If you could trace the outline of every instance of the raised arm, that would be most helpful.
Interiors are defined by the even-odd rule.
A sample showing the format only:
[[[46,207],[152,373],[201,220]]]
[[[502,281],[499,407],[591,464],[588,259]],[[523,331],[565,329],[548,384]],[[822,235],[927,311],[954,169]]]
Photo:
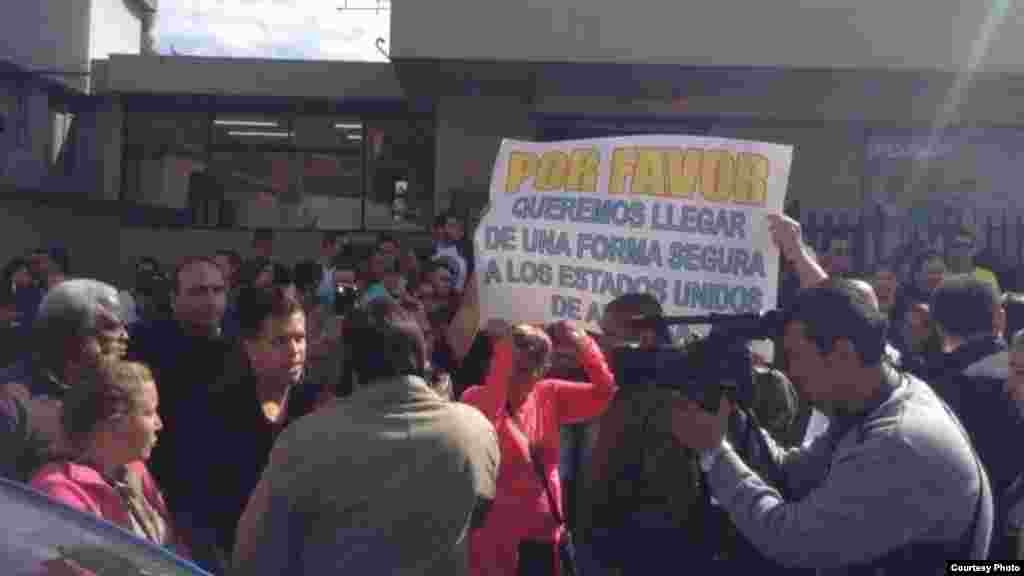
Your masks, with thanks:
[[[576,346],[577,358],[587,374],[590,382],[575,382],[563,380],[552,380],[556,393],[559,419],[562,424],[567,424],[595,418],[605,411],[617,390],[612,373],[603,352],[594,340],[584,331],[574,327],[567,327],[568,336]]]
[[[479,331],[480,325],[480,304],[475,273],[469,279],[464,290],[461,304],[453,319],[450,323],[445,334],[446,340],[456,363],[460,363],[468,353]]]
[[[497,422],[504,409],[507,399],[508,382],[513,370],[514,354],[512,342],[506,337],[496,343],[490,369],[483,385],[474,386],[469,388],[462,394],[461,401],[477,408],[493,423]]]
[[[796,271],[800,281],[801,288],[805,289],[819,284],[828,278],[828,274],[824,270],[803,241],[801,235],[801,224],[788,216],[777,214],[766,215],[773,240],[779,249],[783,257]]]

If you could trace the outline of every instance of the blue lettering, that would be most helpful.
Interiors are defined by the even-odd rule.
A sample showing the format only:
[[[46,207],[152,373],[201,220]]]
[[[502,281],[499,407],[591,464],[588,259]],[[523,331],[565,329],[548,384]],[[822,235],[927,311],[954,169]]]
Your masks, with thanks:
[[[582,233],[577,236],[577,245],[576,258],[581,259],[590,259],[603,263],[609,263],[648,267],[655,265],[659,267],[663,266],[661,243],[655,239],[610,236],[601,234]]]
[[[485,285],[489,285],[495,283],[502,284],[502,279],[499,267],[495,259],[488,259],[485,275]]]
[[[524,220],[545,220],[549,221],[608,225],[612,224],[620,227],[641,228],[645,225],[646,205],[643,201],[627,201],[614,199],[581,198],[544,195],[518,197],[513,203],[512,214],[517,218]]]
[[[557,318],[567,318],[573,320],[581,320],[581,315],[582,301],[574,297],[568,297],[555,294],[551,298],[552,311],[552,315]]]
[[[759,250],[751,251],[745,248],[716,245],[705,245],[694,243],[673,242],[669,247],[668,265],[670,269],[677,271],[683,270],[691,272],[709,272],[739,276],[747,278],[756,277],[765,278],[767,275],[763,253]]]
[[[543,229],[531,229],[523,227],[522,230],[522,245],[525,252],[534,254],[560,256],[564,256],[568,258],[572,258],[572,252],[567,231],[563,231]]]
[[[684,282],[678,279],[674,285],[673,301],[676,306],[713,312],[740,313],[759,312],[763,304],[763,293],[757,285],[752,287],[719,283],[690,281]]]
[[[731,239],[746,239],[745,229],[747,222],[747,214],[740,210],[718,209],[668,203],[656,203],[652,205],[651,229],[678,232],[686,234],[698,234],[712,236],[724,236]]]
[[[513,227],[507,226],[500,227],[494,226],[488,226],[485,231],[485,245],[488,250],[501,250],[506,251],[515,250],[515,231]]]
[[[546,263],[538,263],[527,260],[522,261],[517,264],[511,259],[506,261],[506,281],[510,284],[521,284],[529,286],[539,285],[546,286],[550,286],[553,279],[553,272],[551,266]]]

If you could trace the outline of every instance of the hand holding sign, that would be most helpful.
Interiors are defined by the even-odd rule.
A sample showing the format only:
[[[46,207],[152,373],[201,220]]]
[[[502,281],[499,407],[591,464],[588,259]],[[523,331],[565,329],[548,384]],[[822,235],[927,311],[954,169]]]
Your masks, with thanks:
[[[560,321],[550,326],[548,331],[553,341],[554,347],[558,348],[563,346],[567,347],[571,346],[573,349],[578,350],[587,342],[587,334],[574,323],[569,321]]]
[[[802,231],[800,223],[786,215],[782,214],[767,214],[765,217],[768,223],[770,233],[775,244],[779,249],[785,259],[792,262],[798,258],[802,250]]]
[[[687,136],[638,136],[548,143],[504,141],[495,165],[490,194],[490,207],[475,236],[482,319],[501,318],[514,322],[572,320],[596,332],[606,304],[626,293],[651,293],[667,314],[749,313],[776,306],[778,258],[761,217],[782,211],[792,148],[773,144]]]

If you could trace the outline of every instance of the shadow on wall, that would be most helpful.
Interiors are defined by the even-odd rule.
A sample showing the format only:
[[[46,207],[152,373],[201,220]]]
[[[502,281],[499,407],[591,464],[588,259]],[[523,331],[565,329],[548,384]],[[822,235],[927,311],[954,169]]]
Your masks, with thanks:
[[[5,201],[0,204],[0,226],[4,240],[0,245],[0,259],[5,263],[36,248],[57,244],[67,247],[70,257],[72,275],[81,270],[87,270],[91,276],[105,281],[116,282],[120,274],[118,217],[111,215],[84,212],[81,208],[42,206],[25,201]]]
[[[119,215],[104,213],[103,203],[82,203],[73,207],[42,205],[25,200],[0,200],[0,228],[4,240],[0,245],[0,266],[36,248],[59,244],[68,248],[71,259],[72,275],[82,274],[126,288],[132,287],[134,267],[140,257],[149,256],[155,258],[165,270],[171,270],[182,257],[196,255],[212,255],[217,249],[233,249],[246,258],[251,256],[252,232],[245,230],[122,227]],[[275,233],[275,258],[287,264],[293,264],[303,259],[318,257],[323,230],[280,230]],[[357,245],[371,245],[378,234],[370,232],[352,232],[351,241]],[[410,246],[430,242],[425,232],[409,238]]]

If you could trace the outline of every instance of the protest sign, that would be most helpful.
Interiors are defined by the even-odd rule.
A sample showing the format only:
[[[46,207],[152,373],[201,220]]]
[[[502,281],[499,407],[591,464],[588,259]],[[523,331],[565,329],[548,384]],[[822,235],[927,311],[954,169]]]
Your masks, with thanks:
[[[492,176],[489,208],[476,232],[477,275],[483,320],[499,318],[514,322],[550,322],[569,318],[596,332],[605,304],[627,292],[653,293],[668,314],[744,313],[773,308],[776,304],[779,258],[763,216],[782,211],[792,154],[790,146],[736,140],[672,135],[627,137],[542,143],[503,140]]]

